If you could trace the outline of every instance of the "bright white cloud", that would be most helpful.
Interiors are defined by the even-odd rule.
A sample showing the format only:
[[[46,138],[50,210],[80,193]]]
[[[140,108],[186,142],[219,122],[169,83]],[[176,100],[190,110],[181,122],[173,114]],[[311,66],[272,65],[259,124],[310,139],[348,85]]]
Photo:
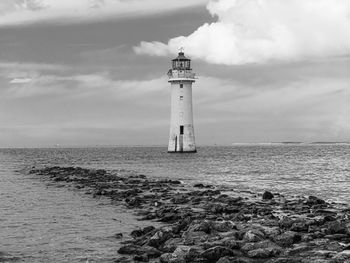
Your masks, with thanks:
[[[14,79],[13,79],[8,83],[13,84],[24,84],[29,83],[33,80],[30,78],[16,78]]]
[[[18,0],[10,2],[5,2],[0,4],[0,26],[4,26],[33,23],[37,22],[54,20],[61,23],[84,21],[97,20],[108,18],[112,18],[116,19],[131,16],[139,16],[177,10],[177,9],[206,4],[209,0],[178,0],[176,1],[170,0],[97,0]]]
[[[295,60],[313,57],[323,57],[350,54],[350,0],[344,0],[251,0],[211,0],[207,6],[210,13],[217,18],[217,22],[204,24],[188,36],[181,36],[170,39],[167,44],[159,42],[143,42],[133,50],[139,54],[147,54],[159,56],[177,53],[179,46],[185,47],[186,53],[195,58],[202,59],[210,63],[232,65],[251,63],[264,63],[274,60]]]

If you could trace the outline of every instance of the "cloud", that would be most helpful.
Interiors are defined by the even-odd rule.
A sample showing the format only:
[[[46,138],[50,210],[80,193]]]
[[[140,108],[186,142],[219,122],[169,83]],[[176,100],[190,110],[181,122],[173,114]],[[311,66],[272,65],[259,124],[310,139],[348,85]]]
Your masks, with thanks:
[[[179,0],[175,1],[169,0],[117,0],[16,0],[14,1],[6,1],[0,4],[0,26],[25,25],[42,21],[53,21],[60,23],[65,23],[91,21],[109,18],[115,19],[133,16],[141,16],[172,11],[183,8],[201,5],[205,5],[208,0]]]
[[[33,80],[30,78],[16,78],[14,79],[13,79],[8,83],[13,84],[24,84],[29,83]]]
[[[187,36],[181,36],[170,39],[167,44],[159,42],[141,42],[139,46],[133,48],[137,54],[147,54],[157,56],[161,56],[178,53],[178,47],[185,46],[186,53],[194,58],[201,59],[214,64],[237,65],[249,63],[265,63],[276,60],[283,61],[299,60],[307,58],[335,56],[350,54],[350,0],[287,0],[211,0],[207,6],[208,11],[217,18],[216,22],[204,24],[191,34]]]

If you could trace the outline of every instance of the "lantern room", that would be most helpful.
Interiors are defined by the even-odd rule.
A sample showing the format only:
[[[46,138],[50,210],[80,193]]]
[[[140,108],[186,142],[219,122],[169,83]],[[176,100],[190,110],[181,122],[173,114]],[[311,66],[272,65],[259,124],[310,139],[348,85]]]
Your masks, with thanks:
[[[172,69],[175,70],[191,70],[191,60],[186,57],[185,56],[183,51],[179,52],[178,57],[172,60]]]

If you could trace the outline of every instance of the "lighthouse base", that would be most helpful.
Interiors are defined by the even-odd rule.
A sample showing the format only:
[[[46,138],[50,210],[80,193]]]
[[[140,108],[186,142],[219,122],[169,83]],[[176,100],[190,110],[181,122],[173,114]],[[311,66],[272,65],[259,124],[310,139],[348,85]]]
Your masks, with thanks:
[[[172,125],[170,132],[168,148],[168,152],[171,153],[194,153],[196,152],[196,148],[194,134],[193,125],[189,124],[185,125]]]
[[[197,150],[182,151],[169,151],[168,149],[168,153],[197,153]]]

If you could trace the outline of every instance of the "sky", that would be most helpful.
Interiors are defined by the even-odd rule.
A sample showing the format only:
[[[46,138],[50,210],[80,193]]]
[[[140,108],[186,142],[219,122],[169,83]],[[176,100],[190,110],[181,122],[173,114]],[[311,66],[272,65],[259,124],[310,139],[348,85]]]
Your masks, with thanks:
[[[180,47],[184,47],[185,52],[192,60],[192,66],[198,77],[193,89],[194,123],[197,145],[229,145],[236,143],[299,141],[307,142],[324,141],[350,142],[350,0],[176,0],[2,0],[0,4],[0,147],[34,147],[114,145],[166,145],[168,141],[170,120],[170,89],[166,74]]]

